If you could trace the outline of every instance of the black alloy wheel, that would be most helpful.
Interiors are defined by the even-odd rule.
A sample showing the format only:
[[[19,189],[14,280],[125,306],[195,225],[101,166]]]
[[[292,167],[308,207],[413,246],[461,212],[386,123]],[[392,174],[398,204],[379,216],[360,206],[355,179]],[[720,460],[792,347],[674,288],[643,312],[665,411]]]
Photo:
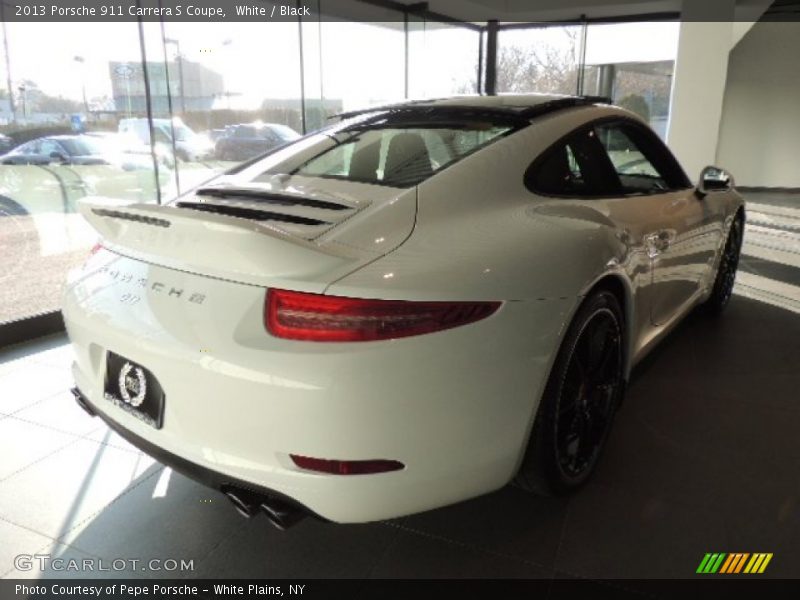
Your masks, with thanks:
[[[571,353],[558,396],[555,423],[555,450],[558,468],[564,478],[576,482],[584,477],[594,467],[612,419],[622,379],[622,350],[620,326],[615,314],[608,308],[598,308],[585,322]]]
[[[732,295],[736,274],[738,267],[743,237],[743,219],[737,215],[732,224],[721,257],[711,295],[704,305],[711,314],[720,314],[728,304]]]
[[[563,341],[544,392],[522,466],[515,480],[516,485],[528,491],[543,494],[564,494],[578,489],[589,479],[597,464],[625,389],[624,370],[624,320],[619,302],[612,292],[600,289],[589,296],[578,311]]]

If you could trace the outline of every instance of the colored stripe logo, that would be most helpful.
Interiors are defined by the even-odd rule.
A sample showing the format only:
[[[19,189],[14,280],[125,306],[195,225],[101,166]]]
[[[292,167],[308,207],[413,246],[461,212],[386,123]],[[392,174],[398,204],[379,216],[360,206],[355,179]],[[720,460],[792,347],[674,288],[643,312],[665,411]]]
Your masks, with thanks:
[[[763,574],[767,566],[773,557],[773,553],[706,553],[696,571],[699,574]]]

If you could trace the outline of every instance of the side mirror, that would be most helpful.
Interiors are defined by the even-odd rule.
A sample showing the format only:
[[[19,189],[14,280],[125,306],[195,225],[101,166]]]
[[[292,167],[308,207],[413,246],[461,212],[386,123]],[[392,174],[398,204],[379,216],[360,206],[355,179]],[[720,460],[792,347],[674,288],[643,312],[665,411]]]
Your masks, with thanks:
[[[62,163],[66,163],[67,161],[67,157],[63,154],[59,152],[55,151],[49,155],[51,159],[52,159],[57,162]]]
[[[706,196],[710,193],[723,192],[731,190],[734,184],[733,176],[724,169],[712,166],[707,166],[702,170],[695,192],[698,197],[702,198]]]

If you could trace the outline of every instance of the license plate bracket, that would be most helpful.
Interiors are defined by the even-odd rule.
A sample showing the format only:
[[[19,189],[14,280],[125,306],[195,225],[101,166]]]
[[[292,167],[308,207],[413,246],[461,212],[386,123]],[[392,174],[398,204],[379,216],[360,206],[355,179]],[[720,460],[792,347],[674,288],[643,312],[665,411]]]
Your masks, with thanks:
[[[106,357],[106,370],[104,386],[104,398],[116,406],[140,420],[157,429],[162,428],[165,396],[160,384],[153,374],[142,366],[128,359],[109,351]]]

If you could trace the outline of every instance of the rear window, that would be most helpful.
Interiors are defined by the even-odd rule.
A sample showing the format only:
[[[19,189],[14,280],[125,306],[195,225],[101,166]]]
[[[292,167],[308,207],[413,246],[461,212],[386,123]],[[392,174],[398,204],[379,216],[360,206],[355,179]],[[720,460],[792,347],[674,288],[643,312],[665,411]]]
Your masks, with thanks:
[[[266,173],[271,175],[282,173],[340,179],[396,187],[409,187],[418,184],[437,172],[514,130],[518,124],[472,120],[436,120],[424,121],[404,120],[400,122],[386,119],[380,123],[359,124],[327,134],[337,145],[325,148],[310,158],[306,154],[301,162],[294,156],[271,166]]]

